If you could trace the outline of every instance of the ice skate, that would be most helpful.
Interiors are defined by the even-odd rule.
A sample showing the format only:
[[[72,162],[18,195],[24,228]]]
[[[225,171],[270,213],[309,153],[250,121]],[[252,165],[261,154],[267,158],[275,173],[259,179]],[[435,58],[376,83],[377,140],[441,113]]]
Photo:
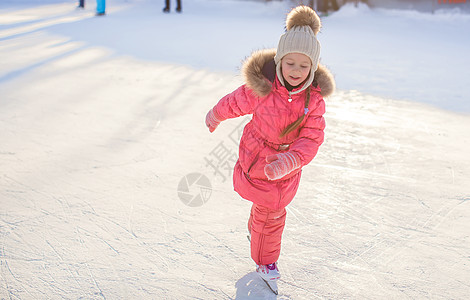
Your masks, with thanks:
[[[277,295],[278,294],[278,290],[277,281],[278,280],[280,279],[280,275],[279,271],[277,267],[277,263],[276,262],[271,264],[265,265],[257,265],[257,269],[256,270],[258,274],[261,278],[268,286],[272,291],[273,293]]]

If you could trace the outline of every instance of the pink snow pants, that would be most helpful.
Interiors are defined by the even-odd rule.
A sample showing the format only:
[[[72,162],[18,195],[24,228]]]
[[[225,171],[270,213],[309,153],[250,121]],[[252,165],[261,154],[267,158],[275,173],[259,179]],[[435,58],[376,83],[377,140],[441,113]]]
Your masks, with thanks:
[[[279,258],[281,247],[281,239],[286,217],[286,209],[274,210],[268,208],[257,204],[253,204],[248,223],[248,229],[251,234],[251,258],[259,265],[265,265],[276,262]]]

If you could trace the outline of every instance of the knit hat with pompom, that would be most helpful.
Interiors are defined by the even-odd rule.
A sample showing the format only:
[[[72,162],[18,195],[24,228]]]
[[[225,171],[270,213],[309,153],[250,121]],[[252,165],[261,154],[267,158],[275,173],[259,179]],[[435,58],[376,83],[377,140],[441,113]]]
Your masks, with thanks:
[[[284,80],[281,71],[281,59],[286,55],[290,53],[300,53],[309,57],[312,63],[310,75],[302,88],[294,93],[297,93],[302,91],[312,84],[314,78],[314,74],[318,67],[321,46],[316,37],[317,33],[320,31],[321,25],[320,19],[314,10],[307,6],[298,6],[289,13],[286,20],[286,31],[280,38],[276,54],[274,58],[276,65],[276,72],[280,81],[284,86]]]

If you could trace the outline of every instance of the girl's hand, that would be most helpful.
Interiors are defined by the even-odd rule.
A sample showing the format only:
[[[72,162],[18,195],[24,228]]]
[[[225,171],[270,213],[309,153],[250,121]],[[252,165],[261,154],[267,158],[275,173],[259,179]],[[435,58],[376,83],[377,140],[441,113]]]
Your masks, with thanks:
[[[276,180],[281,178],[290,173],[294,170],[300,168],[301,164],[299,156],[293,152],[282,153],[268,156],[266,159],[267,164],[264,169],[265,174],[269,180]]]
[[[207,114],[206,117],[205,121],[206,125],[211,133],[215,130],[222,120],[219,119],[215,114],[212,108]]]

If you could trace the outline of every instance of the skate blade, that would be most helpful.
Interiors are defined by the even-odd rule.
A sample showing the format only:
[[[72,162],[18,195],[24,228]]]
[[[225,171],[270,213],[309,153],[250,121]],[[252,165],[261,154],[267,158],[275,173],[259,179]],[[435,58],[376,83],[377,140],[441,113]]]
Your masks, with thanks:
[[[262,278],[261,278],[266,284],[272,292],[276,295],[278,295],[278,287],[276,282],[274,281],[268,281]]]

